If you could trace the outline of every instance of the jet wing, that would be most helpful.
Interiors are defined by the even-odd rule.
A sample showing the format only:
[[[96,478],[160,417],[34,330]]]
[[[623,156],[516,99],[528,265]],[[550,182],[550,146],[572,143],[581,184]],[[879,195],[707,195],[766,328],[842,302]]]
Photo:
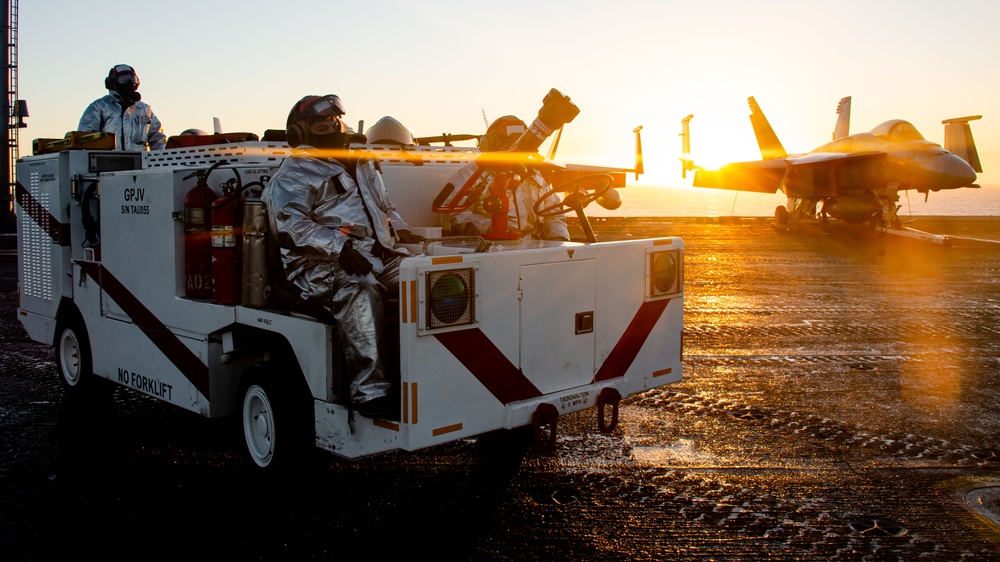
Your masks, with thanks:
[[[882,163],[886,156],[885,152],[864,152],[854,153],[832,152],[815,152],[790,157],[727,164],[717,171],[698,170],[693,181],[693,186],[765,193],[775,193],[780,190],[788,196],[802,198],[835,196],[839,190],[868,188],[883,183],[881,177]]]
[[[865,152],[815,152],[792,156],[785,159],[790,165],[796,166],[822,165],[837,161],[859,161],[885,155],[885,153],[880,151],[869,151]]]
[[[717,170],[697,169],[692,182],[693,186],[700,187],[766,193],[777,193],[788,167],[784,158],[765,160],[731,163],[724,166]]]

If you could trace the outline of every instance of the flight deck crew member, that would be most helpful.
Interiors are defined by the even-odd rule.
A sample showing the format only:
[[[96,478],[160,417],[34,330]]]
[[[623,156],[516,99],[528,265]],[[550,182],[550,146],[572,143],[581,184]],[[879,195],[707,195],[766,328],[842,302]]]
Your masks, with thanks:
[[[383,297],[398,293],[399,259],[408,252],[395,244],[419,242],[422,238],[411,233],[388,198],[377,163],[370,154],[348,150],[351,142],[364,142],[364,136],[356,133],[340,119],[345,113],[341,100],[333,95],[303,97],[289,112],[286,124],[286,139],[293,151],[270,180],[261,195],[268,212],[269,225],[279,244],[286,278],[301,292],[301,298],[329,307],[338,324],[338,331],[350,378],[349,395],[352,409],[369,418],[388,418],[399,412],[399,398],[388,379]]]
[[[535,204],[544,193],[549,190],[548,183],[539,171],[529,168],[522,171],[519,184],[508,192],[508,231],[536,239],[569,241],[570,237],[564,217],[560,215],[540,217],[534,211]],[[452,234],[476,235],[492,232],[492,216],[484,207],[485,196],[489,195],[489,187],[500,170],[484,169],[469,191],[479,194],[479,198],[467,209],[454,214],[450,219],[450,230]],[[494,121],[477,143],[481,152],[508,151],[527,129],[525,122],[514,116],[504,116]],[[473,161],[456,171],[448,183],[459,189],[477,172],[477,163]],[[553,193],[548,199],[557,204],[561,198]]]
[[[92,102],[83,113],[78,126],[79,131],[112,133],[116,135],[116,149],[132,151],[162,150],[166,145],[166,136],[162,129],[160,121],[147,103],[140,101],[141,97],[138,91],[139,79],[133,67],[120,63],[111,69],[104,82],[109,94]]]
[[[404,147],[411,147],[417,144],[412,132],[400,122],[396,119],[390,116],[383,116],[365,132],[365,136],[369,144],[383,144],[398,145]]]

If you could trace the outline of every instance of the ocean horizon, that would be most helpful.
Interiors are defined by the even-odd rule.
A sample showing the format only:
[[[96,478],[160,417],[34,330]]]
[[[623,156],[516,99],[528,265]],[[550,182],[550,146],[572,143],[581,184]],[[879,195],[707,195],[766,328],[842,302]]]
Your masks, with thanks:
[[[786,200],[782,193],[766,194],[705,188],[635,185],[620,189],[623,204],[616,210],[607,210],[594,203],[586,209],[587,216],[597,217],[633,217],[680,216],[703,217],[738,216],[747,217],[773,217],[776,206],[785,204]],[[931,192],[926,202],[924,195],[913,191],[900,192],[900,218],[912,216],[1000,216],[1000,185],[990,185],[977,188],[965,188]]]

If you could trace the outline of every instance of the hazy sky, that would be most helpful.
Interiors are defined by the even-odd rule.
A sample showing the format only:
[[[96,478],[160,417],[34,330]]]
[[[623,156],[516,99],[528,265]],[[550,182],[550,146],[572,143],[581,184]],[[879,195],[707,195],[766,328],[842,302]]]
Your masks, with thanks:
[[[631,167],[634,127],[642,125],[646,172],[638,184],[680,185],[680,120],[692,113],[693,149],[705,162],[760,158],[748,117],[747,97],[755,96],[788,152],[806,151],[831,139],[839,99],[852,95],[852,132],[864,132],[891,118],[907,119],[931,141],[943,142],[943,118],[982,114],[972,125],[984,167],[981,185],[1000,174],[1000,5],[995,0],[723,1],[548,1],[464,2],[211,0],[127,3],[92,0],[23,0],[19,3],[18,50],[19,96],[29,103],[28,128],[20,131],[21,155],[30,154],[31,138],[59,138],[75,128],[88,103],[107,93],[102,83],[110,67],[121,62],[135,67],[141,80],[140,92],[172,135],[188,128],[212,129],[212,117],[220,117],[224,131],[262,133],[268,128],[282,128],[290,105],[306,94],[338,93],[346,104],[348,123],[372,125],[381,115],[393,115],[421,137],[446,133],[482,133],[489,121],[508,113],[533,120],[546,92],[553,86],[572,98],[582,112],[564,131],[557,160]]]

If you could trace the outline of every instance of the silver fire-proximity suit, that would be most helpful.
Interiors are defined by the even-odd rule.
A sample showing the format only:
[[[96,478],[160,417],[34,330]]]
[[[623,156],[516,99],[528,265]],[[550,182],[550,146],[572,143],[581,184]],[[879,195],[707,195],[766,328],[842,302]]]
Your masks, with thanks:
[[[563,215],[539,217],[534,213],[534,206],[541,196],[548,190],[544,177],[536,170],[530,170],[527,175],[522,175],[518,186],[508,191],[509,208],[508,213],[508,231],[537,239],[554,240],[570,240],[567,226]],[[498,173],[498,170],[486,169],[474,182],[471,191],[481,191],[479,198],[472,206],[465,210],[454,214],[451,218],[451,227],[454,232],[462,233],[465,224],[471,223],[475,225],[479,233],[489,233],[492,228],[492,216],[483,209],[483,199],[489,195],[489,187]],[[476,162],[471,162],[453,174],[449,183],[460,189],[475,174],[477,167]],[[547,206],[558,203],[560,199],[557,194],[552,194],[542,206]]]
[[[406,248],[396,248],[396,230],[407,230],[406,226],[389,200],[380,173],[371,157],[363,156],[356,163],[356,182],[338,160],[309,156],[310,147],[301,144],[282,164],[261,194],[268,211],[270,228],[277,237],[286,276],[301,292],[302,298],[327,306],[336,318],[347,365],[352,377],[349,390],[351,403],[358,404],[389,395],[392,389],[386,373],[383,295],[395,295],[398,291],[398,269],[400,256],[408,253]],[[365,275],[353,275],[346,272],[338,262],[339,253],[349,239],[373,266],[372,272]]]
[[[138,101],[124,109],[115,95],[109,94],[92,102],[82,114],[78,127],[78,131],[112,133],[116,135],[116,148],[128,151],[160,150],[165,148],[167,135],[162,131],[161,123],[147,102]]]

